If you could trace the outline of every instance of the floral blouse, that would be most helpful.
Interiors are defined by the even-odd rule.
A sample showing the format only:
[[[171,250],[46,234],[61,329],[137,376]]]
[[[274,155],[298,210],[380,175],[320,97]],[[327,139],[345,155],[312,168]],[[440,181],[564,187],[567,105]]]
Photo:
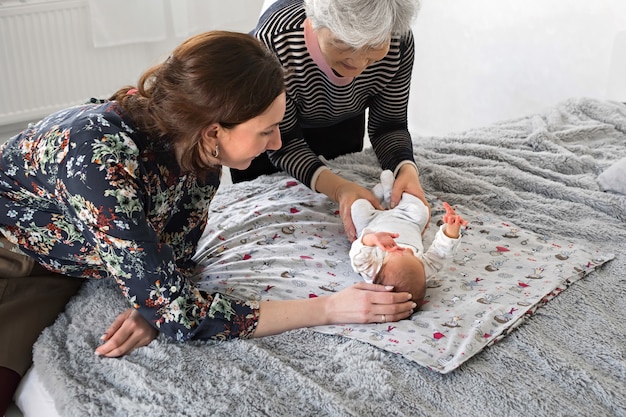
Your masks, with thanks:
[[[196,288],[190,279],[194,264],[192,258],[207,221],[209,205],[220,183],[220,169],[200,181],[193,175],[183,175],[171,150],[157,145],[146,135],[136,130],[115,101],[71,108],[51,115],[12,138],[0,148],[0,232],[51,271],[70,276],[90,278],[114,278],[130,304],[160,331],[180,341],[191,339],[227,339],[235,337],[250,337],[258,321],[258,307],[220,293],[209,294]]]

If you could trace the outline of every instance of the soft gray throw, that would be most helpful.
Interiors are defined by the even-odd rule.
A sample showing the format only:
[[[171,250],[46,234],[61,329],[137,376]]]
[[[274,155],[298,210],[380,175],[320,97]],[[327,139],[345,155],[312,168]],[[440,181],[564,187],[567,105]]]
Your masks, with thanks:
[[[67,312],[42,334],[34,349],[35,369],[51,393],[62,416],[530,416],[626,416],[626,319],[626,256],[626,196],[602,191],[596,177],[626,154],[626,105],[589,99],[572,99],[536,114],[482,128],[441,137],[414,137],[416,159],[424,189],[448,202],[490,212],[537,233],[553,233],[586,241],[616,254],[615,259],[578,282],[543,307],[503,341],[484,350],[452,373],[443,375],[362,342],[303,330],[257,340],[178,344],[161,338],[121,359],[99,358],[93,353],[104,330],[126,306],[111,282],[89,282],[68,306]],[[371,150],[337,159],[345,174],[376,179],[380,172]],[[219,192],[214,203],[219,205]]]

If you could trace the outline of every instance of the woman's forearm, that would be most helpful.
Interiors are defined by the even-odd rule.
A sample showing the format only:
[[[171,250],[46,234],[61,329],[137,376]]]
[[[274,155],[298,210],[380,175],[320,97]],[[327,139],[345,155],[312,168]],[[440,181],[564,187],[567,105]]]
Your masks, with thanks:
[[[396,321],[409,317],[417,305],[411,300],[412,294],[405,292],[394,292],[392,286],[387,286],[360,282],[338,292],[328,295],[304,299],[263,301],[259,303],[259,317],[256,329],[251,337],[263,337],[301,328],[340,323],[367,323],[380,322],[382,316],[387,321]]]
[[[262,337],[277,334],[291,330],[321,325],[330,324],[329,320],[326,313],[326,304],[329,297],[313,297],[315,298],[288,300],[277,300],[260,302],[260,310],[258,323],[252,337]]]
[[[315,191],[322,193],[329,197],[332,200],[336,202],[338,201],[338,192],[341,186],[345,184],[349,184],[351,182],[328,170],[324,170],[320,175],[315,185],[316,189]]]

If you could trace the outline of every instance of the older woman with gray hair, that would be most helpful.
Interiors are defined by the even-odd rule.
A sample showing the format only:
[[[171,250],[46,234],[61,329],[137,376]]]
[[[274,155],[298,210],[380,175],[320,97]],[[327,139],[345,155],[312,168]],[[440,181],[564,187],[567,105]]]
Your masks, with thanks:
[[[370,191],[334,173],[325,164],[323,160],[362,150],[365,132],[366,110],[368,110],[367,132],[382,169],[392,170],[396,178],[391,196],[392,207],[396,205],[404,192],[414,195],[430,207],[424,195],[413,154],[412,141],[407,126],[407,113],[411,76],[414,59],[414,46],[411,25],[419,10],[419,0],[278,0],[265,11],[252,33],[272,50],[285,68],[287,99],[286,112],[280,128],[283,145],[281,149],[260,154],[246,170],[230,169],[234,183],[283,170],[314,190],[323,193],[339,204],[341,217],[350,240],[355,240],[356,234],[350,211],[352,203],[362,197],[381,209],[380,203]]]

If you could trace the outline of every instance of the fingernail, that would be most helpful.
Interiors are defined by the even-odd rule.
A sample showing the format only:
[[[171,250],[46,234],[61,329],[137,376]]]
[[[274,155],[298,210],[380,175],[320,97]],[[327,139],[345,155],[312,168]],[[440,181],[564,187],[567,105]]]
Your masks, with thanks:
[[[98,351],[94,351],[94,352],[96,356],[100,356],[101,355]]]
[[[105,340],[106,336],[106,333],[104,334],[100,337],[100,340]]]
[[[416,303],[412,303],[411,308],[414,309],[418,306],[417,305]]]
[[[407,300],[410,300],[412,298],[412,294],[411,293],[407,293]]]
[[[394,286],[388,286],[390,285],[384,287],[386,288],[384,289],[389,290],[393,290]]]

